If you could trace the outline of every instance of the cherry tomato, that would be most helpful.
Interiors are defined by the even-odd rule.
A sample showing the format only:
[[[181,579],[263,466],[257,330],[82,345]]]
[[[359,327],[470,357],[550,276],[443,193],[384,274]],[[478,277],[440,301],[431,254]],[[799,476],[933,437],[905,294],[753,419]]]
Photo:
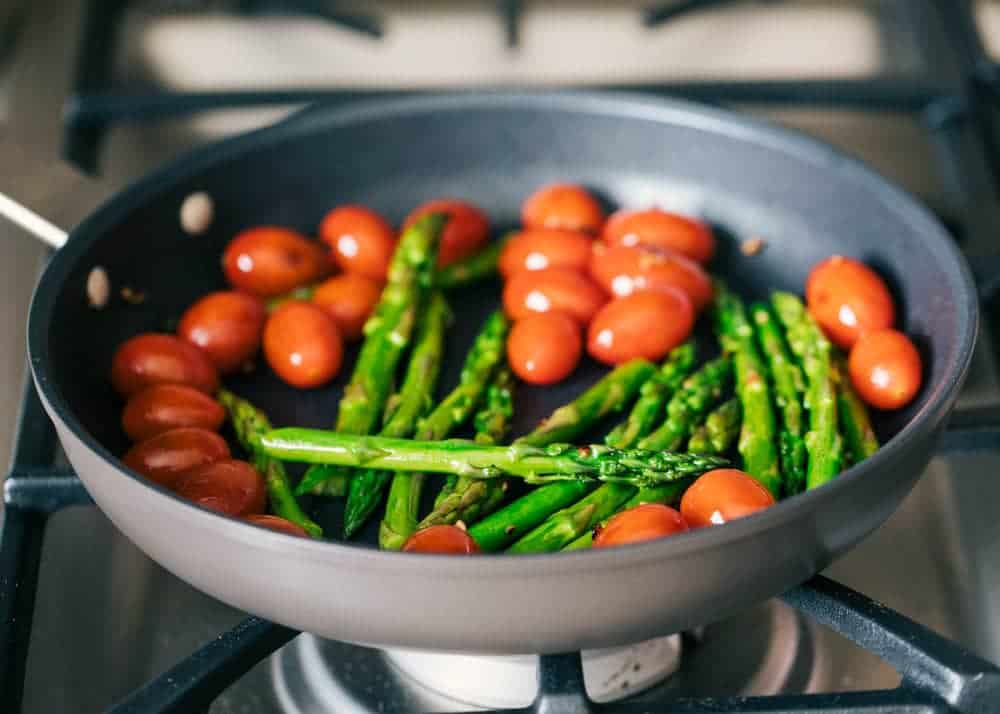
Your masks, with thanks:
[[[509,278],[517,272],[524,270],[534,271],[557,267],[584,270],[590,261],[591,251],[594,241],[589,235],[580,232],[557,229],[529,229],[519,232],[506,242],[499,259],[499,271],[505,278]]]
[[[182,427],[197,427],[213,431],[218,430],[226,417],[222,406],[211,397],[189,386],[177,384],[162,384],[151,386],[133,395],[126,404],[122,417],[123,430],[133,442],[141,442],[163,432]]]
[[[542,385],[555,383],[562,380],[574,370],[579,362],[582,350],[581,327],[569,316],[560,312],[548,312],[525,317],[515,323],[507,339],[507,353],[510,366],[517,376],[528,383]]]
[[[809,275],[806,285],[806,297],[809,310],[833,342],[848,350],[865,331],[893,327],[895,310],[892,298],[884,281],[871,269],[859,261],[841,256],[833,256],[815,265]]]
[[[453,525],[435,525],[415,532],[405,543],[402,550],[408,552],[447,554],[469,554],[481,552],[479,547],[467,532]]]
[[[267,514],[253,514],[245,517],[243,520],[254,525],[290,535],[308,538],[308,533],[298,525],[281,517]]]
[[[262,513],[266,505],[266,488],[264,480],[260,473],[247,462],[233,459],[224,459],[189,470],[180,476],[174,483],[173,490],[179,495],[196,504],[235,517]]]
[[[537,271],[522,271],[512,276],[505,286],[503,292],[503,303],[506,313],[515,321],[532,314],[553,311],[566,313],[582,324],[587,324],[607,301],[605,294],[581,272],[567,268],[551,268]]]
[[[718,469],[702,474],[685,492],[680,503],[680,512],[691,529],[720,524],[749,515],[755,512],[769,507],[776,502],[770,492],[750,475],[737,469]]]
[[[616,365],[638,357],[654,360],[659,360],[688,337],[694,324],[694,310],[686,294],[674,288],[666,287],[659,291],[637,293],[611,301],[595,316],[588,329],[587,350],[593,358],[610,365]]]
[[[227,246],[223,255],[223,270],[228,281],[234,288],[263,297],[277,296],[319,279],[328,271],[329,263],[325,248],[319,244],[290,229],[280,227],[265,226],[248,229],[238,234]]]
[[[335,261],[343,271],[362,275],[377,280],[385,280],[389,264],[396,245],[396,237],[390,224],[376,212],[361,205],[347,205],[332,209],[320,223],[319,236],[330,248]]]
[[[610,547],[631,543],[657,539],[689,530],[687,524],[678,511],[665,505],[653,503],[646,503],[634,507],[617,514],[598,530],[593,540],[593,547]]]
[[[605,220],[605,213],[598,201],[582,187],[574,184],[558,183],[544,186],[533,193],[523,203],[521,213],[523,225],[527,228],[549,228],[582,231],[599,235]]]
[[[490,228],[488,218],[484,212],[470,203],[456,199],[437,199],[426,203],[415,209],[405,219],[403,229],[407,228],[419,218],[430,213],[444,213],[449,216],[442,232],[437,263],[439,267],[450,264],[478,252],[488,241]]]
[[[333,379],[341,368],[343,353],[342,338],[333,320],[323,308],[306,302],[292,300],[283,304],[271,314],[265,326],[263,337],[263,350],[268,363],[281,379],[293,386],[303,389],[317,387]]]
[[[850,352],[848,366],[852,383],[863,400],[870,405],[879,409],[898,409],[910,403],[919,390],[922,382],[922,362],[918,351],[910,339],[903,333],[889,328],[865,333],[858,338]]]
[[[181,474],[194,468],[230,457],[230,450],[224,439],[214,432],[194,427],[183,427],[164,432],[133,446],[123,457],[124,464],[155,482],[171,488]]]
[[[382,290],[382,284],[362,275],[347,273],[329,279],[317,287],[311,300],[327,311],[337,325],[343,338],[349,341],[359,339],[362,335],[364,325],[380,298]]]
[[[265,319],[265,307],[260,299],[245,293],[230,291],[221,291],[207,295],[196,302],[183,314],[178,327],[178,335],[201,348],[222,374],[234,372],[251,359],[256,353],[260,345],[261,335]]]
[[[186,384],[206,393],[213,393],[218,389],[219,383],[216,369],[204,352],[186,341],[172,335],[147,333],[129,339],[118,348],[112,360],[111,379],[114,389],[120,394],[127,397],[152,385],[166,383]]]
[[[589,266],[591,275],[597,283],[615,297],[622,297],[638,292],[661,290],[665,286],[681,289],[688,295],[695,310],[699,311],[712,300],[713,292],[711,280],[699,264],[679,254],[666,251],[620,246],[610,247],[595,243]]]
[[[609,245],[643,246],[674,251],[703,264],[710,261],[715,251],[715,240],[709,227],[701,221],[678,214],[656,209],[641,210],[620,210],[609,217],[603,231],[603,238]]]

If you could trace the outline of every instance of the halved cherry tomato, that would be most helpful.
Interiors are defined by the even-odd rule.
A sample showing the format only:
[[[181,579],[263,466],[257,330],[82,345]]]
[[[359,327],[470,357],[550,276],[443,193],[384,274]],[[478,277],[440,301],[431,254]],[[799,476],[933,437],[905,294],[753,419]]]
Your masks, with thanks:
[[[681,514],[676,510],[665,505],[653,503],[644,503],[617,514],[598,530],[593,540],[593,548],[610,547],[631,543],[657,539],[688,530],[688,526]]]
[[[266,488],[263,477],[255,468],[245,461],[230,459],[224,459],[186,471],[174,483],[173,490],[182,497],[201,506],[232,516],[237,517],[263,513],[266,505]]]
[[[265,319],[265,307],[260,299],[246,293],[231,291],[221,291],[209,294],[195,302],[183,315],[178,326],[178,335],[201,348],[222,374],[234,372],[251,359],[256,353],[260,345],[262,331]]]
[[[821,326],[832,341],[848,350],[861,335],[866,331],[893,327],[895,310],[891,295],[885,283],[877,273],[859,261],[842,256],[832,256],[813,267],[806,282],[806,298],[809,311]]]
[[[112,359],[111,379],[114,389],[120,394],[127,397],[155,384],[171,383],[186,384],[206,393],[214,393],[219,387],[218,375],[215,367],[203,351],[188,342],[173,335],[146,333],[129,339],[118,348]]]
[[[283,304],[270,315],[264,329],[263,340],[264,353],[268,363],[281,379],[293,386],[300,388],[312,388],[324,384],[334,378],[341,367],[343,355],[342,338],[333,320],[322,307],[306,302],[293,300]]]
[[[665,287],[659,291],[637,293],[611,301],[595,315],[588,329],[587,350],[592,357],[607,364],[616,365],[638,357],[654,360],[659,360],[690,335],[694,322],[694,311],[687,295],[676,288]]]
[[[489,240],[489,220],[484,212],[469,202],[456,199],[437,199],[423,204],[412,211],[406,218],[403,226],[404,230],[414,223],[417,219],[431,213],[444,213],[449,216],[441,235],[437,266],[444,266],[469,256],[479,251]]]
[[[910,403],[920,389],[922,378],[922,363],[918,350],[906,335],[896,330],[884,329],[864,333],[858,338],[850,352],[848,366],[852,383],[863,400],[870,405],[879,409],[898,409]]]
[[[515,321],[536,313],[555,311],[566,313],[582,324],[587,324],[607,301],[607,296],[584,274],[568,268],[550,268],[537,271],[521,271],[512,276],[505,286],[503,292],[503,303],[506,313]]]
[[[172,487],[181,474],[194,468],[230,457],[230,450],[224,439],[214,432],[194,427],[183,427],[164,432],[133,446],[122,458],[125,465],[161,485]]]
[[[589,235],[580,232],[558,229],[528,229],[518,233],[507,241],[501,253],[498,266],[501,274],[507,278],[522,270],[534,271],[557,267],[584,270],[587,266],[590,259],[593,240]]]
[[[610,245],[643,246],[675,251],[703,264],[710,261],[715,251],[715,239],[708,225],[699,220],[658,209],[641,210],[620,210],[611,215],[604,226],[603,237]]]
[[[319,279],[329,270],[329,262],[326,249],[318,243],[310,240],[293,230],[281,227],[263,226],[248,229],[240,233],[227,245],[223,255],[223,270],[228,281],[234,288],[263,297],[277,296]]]
[[[360,274],[346,273],[329,279],[317,287],[311,301],[326,310],[337,325],[343,338],[349,341],[361,338],[364,325],[380,298],[382,290],[382,284]]]
[[[243,520],[254,525],[272,530],[278,532],[300,537],[308,538],[309,534],[302,528],[298,525],[286,519],[277,516],[266,514],[247,515]]]
[[[197,427],[214,431],[218,430],[225,418],[225,410],[217,401],[200,391],[188,386],[179,384],[163,384],[151,386],[133,395],[126,404],[122,417],[123,430],[133,442],[141,442],[163,432],[182,427]]]
[[[479,547],[467,532],[453,525],[435,525],[415,532],[404,544],[402,550],[408,552],[447,554],[470,554],[480,552]]]
[[[589,267],[591,275],[597,283],[615,297],[623,297],[633,293],[660,289],[666,286],[680,289],[688,295],[695,310],[699,311],[712,300],[713,292],[711,280],[699,264],[679,254],[668,251],[620,246],[609,247],[599,243],[594,245]]]
[[[389,264],[396,245],[396,236],[390,224],[377,213],[366,207],[358,205],[344,205],[336,208],[327,213],[320,225],[319,236],[330,248],[335,261],[343,271],[362,275],[380,281],[385,280]]]
[[[775,501],[771,493],[750,475],[737,469],[717,469],[703,474],[685,491],[680,504],[680,511],[689,526],[695,528],[720,524],[749,515],[773,505]]]
[[[528,383],[541,385],[550,384],[560,381],[570,374],[578,365],[582,350],[581,327],[569,316],[560,312],[548,312],[529,316],[517,321],[512,328],[507,341],[507,353],[510,366],[517,376]]]
[[[579,185],[563,183],[545,185],[529,196],[522,205],[522,223],[527,228],[547,228],[564,229],[587,232],[595,235],[600,233],[605,219],[605,213],[598,201],[587,191]]]

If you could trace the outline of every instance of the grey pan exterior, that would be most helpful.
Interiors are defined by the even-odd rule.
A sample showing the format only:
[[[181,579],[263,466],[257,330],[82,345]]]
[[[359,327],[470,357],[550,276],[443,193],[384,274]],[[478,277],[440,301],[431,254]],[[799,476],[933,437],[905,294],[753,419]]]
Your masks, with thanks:
[[[943,228],[911,199],[854,161],[813,140],[731,114],[684,103],[606,94],[473,94],[315,109],[283,124],[207,148],[162,170],[115,197],[76,229],[69,244],[53,258],[36,291],[29,324],[29,349],[34,379],[70,461],[99,506],[131,540],[170,571],[223,601],[278,622],[334,639],[411,648],[494,653],[548,653],[621,644],[720,619],[741,607],[782,592],[819,571],[881,524],[905,496],[926,465],[965,375],[977,330],[977,305],[968,269]],[[820,489],[786,500],[766,512],[720,527],[618,549],[535,556],[461,558],[390,553],[338,543],[305,541],[257,529],[189,505],[124,468],[109,450],[89,387],[76,385],[71,366],[110,355],[115,329],[77,307],[86,273],[94,264],[156,255],[172,237],[122,238],[154,216],[174,222],[179,199],[192,190],[209,189],[223,212],[243,199],[249,222],[262,222],[260,203],[268,188],[280,205],[283,182],[291,195],[313,180],[343,187],[346,200],[370,202],[396,219],[420,200],[454,192],[482,203],[491,215],[515,218],[518,202],[539,183],[563,177],[591,184],[616,203],[638,206],[664,194],[737,236],[764,235],[768,246],[761,258],[745,258],[725,240],[718,268],[742,290],[759,295],[774,287],[799,290],[810,264],[836,251],[863,257],[887,274],[901,306],[901,324],[916,337],[926,360],[926,387],[910,410],[878,421],[881,434],[893,436],[878,454]],[[291,199],[288,211],[314,226],[322,210]],[[251,184],[250,167],[270,167],[267,185]],[[221,244],[190,248],[217,257]],[[550,404],[526,408],[527,422]],[[196,296],[178,287],[181,306]],[[66,346],[73,336],[97,346]]]

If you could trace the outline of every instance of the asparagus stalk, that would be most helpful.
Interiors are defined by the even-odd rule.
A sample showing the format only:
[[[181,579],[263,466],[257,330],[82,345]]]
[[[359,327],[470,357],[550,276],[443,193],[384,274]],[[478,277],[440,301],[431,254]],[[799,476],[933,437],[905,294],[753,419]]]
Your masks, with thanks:
[[[610,483],[603,485],[576,503],[555,513],[508,548],[507,553],[529,553],[552,552],[561,549],[611,515],[631,496],[635,494],[635,487],[626,484]]]
[[[667,417],[661,426],[638,442],[637,446],[641,449],[656,450],[675,450],[679,448],[698,422],[721,397],[728,386],[732,372],[732,366],[728,358],[718,358],[707,363],[685,380],[681,389],[668,402],[666,411]]]
[[[855,391],[850,381],[842,355],[836,355],[832,362],[832,374],[836,386],[839,422],[844,438],[846,447],[844,455],[848,465],[853,465],[873,455],[879,449],[879,443],[871,424],[866,406]]]
[[[512,543],[525,533],[537,526],[553,513],[574,503],[592,489],[592,483],[583,481],[558,481],[543,486],[528,493],[470,527],[468,532],[483,552],[493,552],[499,550]]]
[[[450,289],[471,284],[493,277],[497,274],[499,257],[509,236],[504,236],[501,240],[493,241],[481,251],[464,260],[453,263],[438,270],[436,278],[436,284],[443,289]]]
[[[715,409],[706,417],[705,422],[694,431],[688,443],[688,451],[697,453],[721,455],[725,454],[736,440],[740,430],[742,419],[742,409],[738,398],[732,398]]]
[[[219,391],[217,398],[226,410],[242,447],[249,454],[254,465],[264,476],[272,511],[276,514],[300,526],[315,538],[323,537],[322,529],[303,512],[293,494],[283,464],[264,453],[259,444],[260,437],[272,428],[265,414],[249,402],[240,398],[230,391],[224,389]]]
[[[365,325],[365,338],[351,377],[340,402],[335,430],[342,433],[368,434],[373,431],[385,406],[397,366],[410,339],[424,296],[431,286],[439,239],[445,217],[441,214],[429,214],[419,220],[403,233],[389,266],[387,283],[371,317]],[[299,494],[311,491],[324,493],[323,483],[339,475],[342,480],[348,473],[325,465],[317,465],[307,471],[297,489]],[[343,482],[333,488],[342,491]]]

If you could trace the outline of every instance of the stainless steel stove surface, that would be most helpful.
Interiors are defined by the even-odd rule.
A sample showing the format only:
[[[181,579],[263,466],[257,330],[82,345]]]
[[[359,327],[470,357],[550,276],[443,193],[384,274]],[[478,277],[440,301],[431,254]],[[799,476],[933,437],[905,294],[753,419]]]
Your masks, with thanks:
[[[159,15],[160,3],[137,3],[128,15],[118,76],[127,87],[146,87],[151,80],[179,91],[294,84],[311,86],[501,84],[528,78],[557,83],[608,83],[610,78],[648,82],[704,77],[779,78],[806,76],[857,78],[920,71],[917,38],[896,31],[905,3],[738,3],[644,34],[638,22],[639,3],[539,3],[524,14],[521,49],[507,50],[482,3],[439,2],[418,8],[406,3],[369,3],[365,9],[382,15],[386,44],[311,20],[206,19],[194,12]],[[45,531],[24,693],[24,712],[99,712],[246,617],[191,588],[146,558],[91,505],[56,512]],[[992,660],[1000,662],[1000,530],[992,505],[1000,502],[1000,442],[987,450],[941,452],[902,507],[885,526],[826,572],[831,576]],[[680,651],[667,679],[638,697],[653,702],[680,694],[698,697],[820,691],[856,691],[894,687],[900,676],[890,665],[774,600],[657,649],[653,665]],[[250,714],[269,712],[456,711],[471,702],[460,692],[442,693],[440,683],[418,682],[412,675],[422,664],[381,652],[303,635],[257,666],[215,700],[211,712]],[[979,226],[997,216],[997,195],[961,195],[935,162],[940,148],[917,115],[882,111],[782,107],[770,104],[740,107],[822,137],[858,155],[922,198],[952,224],[967,227],[966,211],[975,204]],[[30,2],[16,57],[23,85],[25,66],[35,75],[8,110],[38,117],[35,137],[54,157],[59,135],[59,107],[70,81],[74,29],[84,3]],[[118,185],[206,138],[269,121],[275,108],[115,127],[100,158],[107,180]],[[8,306],[0,323],[7,335],[0,361],[5,370],[0,402],[11,405],[0,426],[11,427],[23,358],[20,323],[41,251],[7,225],[0,227],[0,278],[8,281]],[[997,406],[1000,395],[988,322],[960,408]],[[457,41],[419,63],[399,62],[440,32]],[[463,677],[488,688],[493,665],[452,662]],[[610,50],[567,62],[597,38]],[[475,51],[469,65],[457,66],[452,57]],[[984,25],[994,22],[993,7],[983,7]],[[620,687],[621,677],[587,686]],[[647,661],[623,659],[642,670]]]

